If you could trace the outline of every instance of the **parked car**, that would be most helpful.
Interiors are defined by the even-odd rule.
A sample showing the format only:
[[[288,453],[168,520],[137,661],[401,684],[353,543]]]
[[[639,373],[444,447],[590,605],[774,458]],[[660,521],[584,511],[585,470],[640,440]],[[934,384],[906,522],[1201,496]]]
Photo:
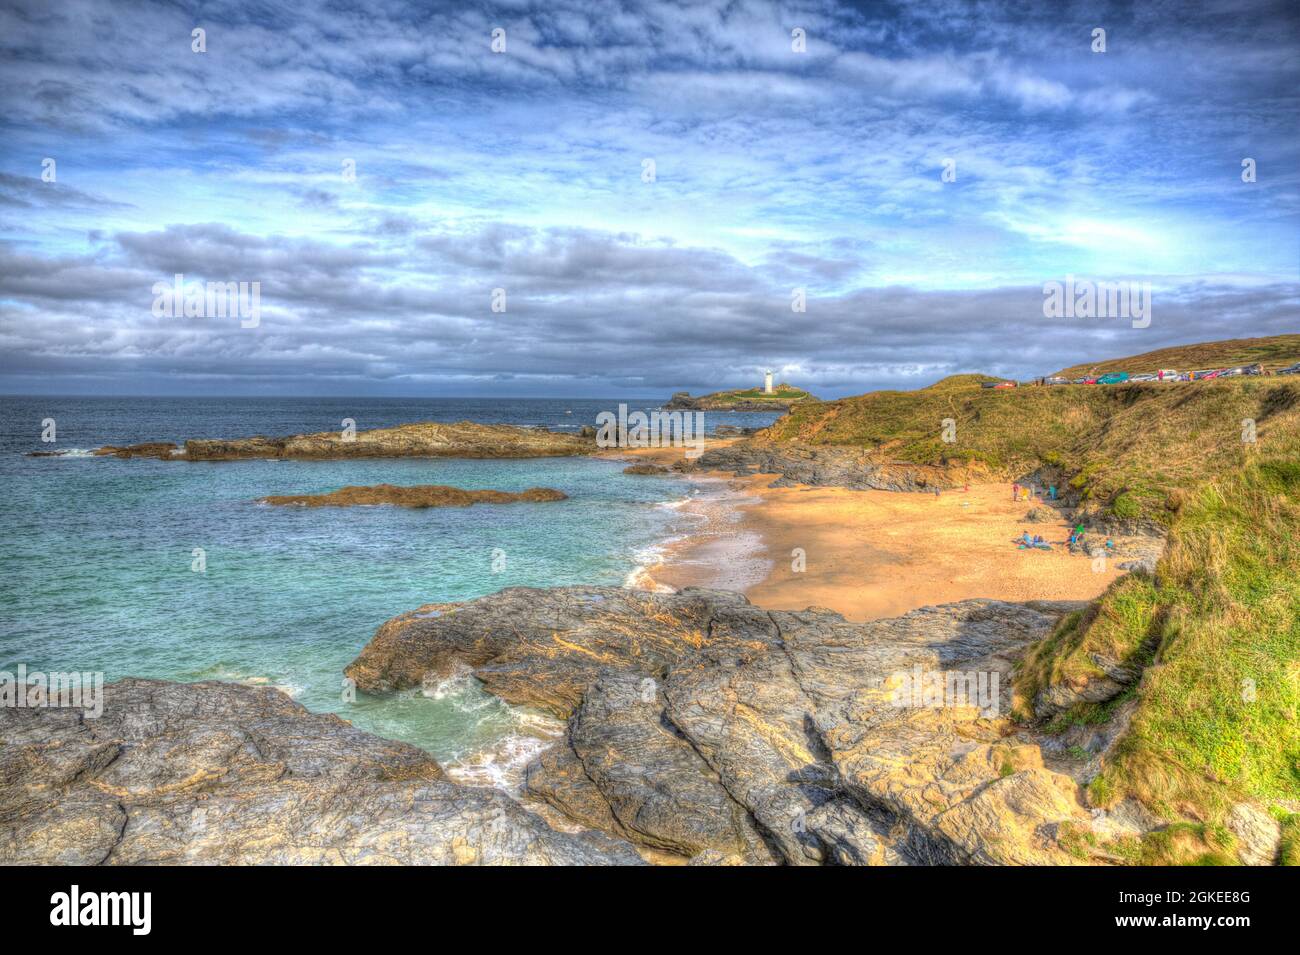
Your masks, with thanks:
[[[1096,383],[1104,385],[1123,383],[1129,381],[1129,375],[1125,372],[1115,372],[1102,375],[1096,379]]]
[[[1300,374],[1300,361],[1284,368],[1280,369],[1275,373],[1278,375],[1295,375]]]
[[[1191,380],[1195,381],[1212,379],[1220,377],[1225,369],[1206,369],[1204,370],[1198,370],[1191,373]]]
[[[1156,374],[1158,380],[1163,381],[1174,381],[1187,380],[1187,377],[1172,369],[1161,369]]]
[[[1158,380],[1157,375],[1153,373],[1145,373],[1143,374],[1135,375],[1130,378],[1130,381],[1135,382],[1152,382]]]
[[[1049,386],[1054,385],[1064,385],[1070,383],[1068,379],[1060,376],[1051,376],[1044,379],[1044,383]]]

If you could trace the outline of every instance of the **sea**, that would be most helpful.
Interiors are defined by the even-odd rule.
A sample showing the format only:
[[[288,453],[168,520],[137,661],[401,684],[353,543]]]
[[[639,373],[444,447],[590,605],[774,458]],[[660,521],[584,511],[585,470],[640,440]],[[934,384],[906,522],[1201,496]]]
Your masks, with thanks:
[[[132,676],[184,681],[219,680],[277,687],[313,711],[337,713],[364,730],[421,746],[463,783],[515,788],[527,763],[563,730],[556,720],[497,701],[466,672],[434,684],[387,696],[349,695],[342,672],[384,620],[427,603],[467,600],[513,586],[632,585],[669,542],[689,532],[692,515],[684,503],[717,492],[716,481],[623,475],[621,462],[586,458],[187,462],[90,456],[89,449],[108,444],[338,431],[349,418],[362,430],[419,421],[504,423],[575,432],[605,411],[657,409],[655,399],[0,397],[0,671],[102,672],[106,681]],[[570,496],[563,502],[420,509],[392,507],[313,508],[273,507],[256,503],[264,495],[312,493],[374,483],[445,484],[470,489],[558,488]],[[709,412],[705,426],[764,427],[775,418],[771,413]],[[27,452],[52,450],[60,456],[31,458]],[[42,442],[53,420],[55,442]]]

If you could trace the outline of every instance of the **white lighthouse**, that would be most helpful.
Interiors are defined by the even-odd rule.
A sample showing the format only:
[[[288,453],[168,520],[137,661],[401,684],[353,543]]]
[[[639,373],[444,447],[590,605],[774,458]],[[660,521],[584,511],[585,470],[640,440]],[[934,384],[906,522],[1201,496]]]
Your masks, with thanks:
[[[773,373],[771,370],[767,370],[765,374],[764,383],[764,394],[773,394]]]

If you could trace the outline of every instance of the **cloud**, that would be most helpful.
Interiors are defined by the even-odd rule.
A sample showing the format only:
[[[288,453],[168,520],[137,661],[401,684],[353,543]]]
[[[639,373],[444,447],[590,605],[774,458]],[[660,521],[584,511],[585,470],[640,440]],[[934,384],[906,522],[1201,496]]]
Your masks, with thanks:
[[[66,387],[363,392],[657,393],[744,383],[770,365],[827,394],[920,385],[957,370],[1031,376],[1093,356],[1132,353],[1179,342],[1295,331],[1300,188],[1297,13],[1271,0],[1241,3],[1233,17],[1159,2],[1132,9],[1037,11],[1004,2],[866,6],[823,0],[592,4],[575,0],[426,5],[384,0],[357,12],[326,3],[182,4],[79,0],[55,6],[18,0],[0,11],[0,385],[9,391]],[[1153,280],[1158,291],[1152,327],[1049,323],[1041,317],[1042,282],[1066,275]],[[179,272],[194,281],[260,281],[264,315],[259,329],[153,317],[151,287]],[[58,182],[40,182],[40,159],[58,157]],[[1240,181],[1242,156],[1259,161],[1258,182]],[[1090,30],[1108,29],[1108,52],[1091,53]],[[792,289],[807,289],[808,313],[790,312]],[[193,28],[207,30],[207,53],[191,52]],[[489,49],[493,28],[506,29],[507,52]],[[806,31],[807,52],[791,49],[793,28]],[[495,288],[506,290],[507,312],[490,309]]]

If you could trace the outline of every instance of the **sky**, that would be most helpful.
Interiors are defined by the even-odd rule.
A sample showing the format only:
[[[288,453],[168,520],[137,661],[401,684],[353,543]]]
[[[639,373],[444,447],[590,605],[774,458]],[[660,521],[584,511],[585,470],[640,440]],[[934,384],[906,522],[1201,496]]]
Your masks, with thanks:
[[[670,2],[274,3],[0,0],[0,394],[647,397],[758,384],[766,369],[823,397],[921,387],[950,374],[976,371],[1025,379],[1084,361],[1199,341],[1300,332],[1300,7],[1291,2],[1007,3]],[[1084,280],[1151,283],[1151,320],[1044,316],[1044,283]],[[157,314],[158,283],[258,282],[258,317]]]

